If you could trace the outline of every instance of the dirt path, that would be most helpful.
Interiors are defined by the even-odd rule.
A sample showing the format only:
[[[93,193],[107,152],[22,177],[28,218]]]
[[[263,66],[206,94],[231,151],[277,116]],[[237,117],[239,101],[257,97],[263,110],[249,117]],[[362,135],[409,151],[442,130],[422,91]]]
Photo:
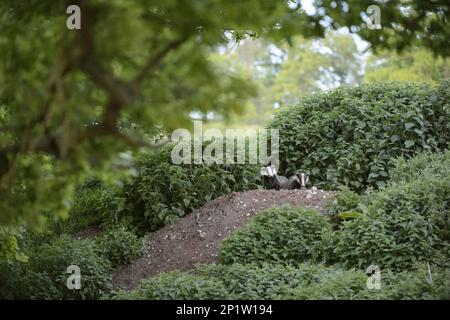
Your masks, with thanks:
[[[323,212],[325,206],[335,193],[318,190],[253,190],[253,191],[234,193],[213,200],[172,224],[150,234],[148,241],[148,249],[145,255],[129,265],[120,267],[114,272],[113,279],[115,286],[127,289],[132,289],[143,279],[164,271],[185,270],[192,268],[195,264],[204,263],[216,263],[218,247],[223,239],[234,230],[243,226],[254,215],[264,209],[272,206],[285,204],[298,207],[302,206],[316,209]]]

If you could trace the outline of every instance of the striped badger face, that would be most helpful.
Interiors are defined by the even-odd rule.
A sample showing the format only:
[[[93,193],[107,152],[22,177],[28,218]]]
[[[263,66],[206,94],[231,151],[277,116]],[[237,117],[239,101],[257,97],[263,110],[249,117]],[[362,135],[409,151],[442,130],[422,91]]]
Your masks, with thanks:
[[[296,175],[298,178],[300,182],[302,188],[305,188],[306,185],[309,181],[309,174],[305,173],[301,172],[303,173],[297,172]]]
[[[276,176],[277,173],[276,168],[275,166],[268,166],[266,167],[262,167],[260,173],[261,176],[265,177],[272,177]]]
[[[266,167],[262,167],[260,173],[263,185],[268,189],[274,189],[275,187],[275,180],[277,173],[275,166],[268,166]]]

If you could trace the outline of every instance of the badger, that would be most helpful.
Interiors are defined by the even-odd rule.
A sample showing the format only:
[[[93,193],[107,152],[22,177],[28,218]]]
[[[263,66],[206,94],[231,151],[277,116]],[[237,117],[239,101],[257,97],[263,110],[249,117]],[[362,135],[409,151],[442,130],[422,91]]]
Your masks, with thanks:
[[[282,190],[281,189],[287,190],[291,190],[296,189],[305,188],[307,183],[309,182],[309,175],[305,173],[298,172],[289,178],[289,179],[284,176],[278,175],[275,166],[261,167],[261,174],[263,185],[268,189]]]

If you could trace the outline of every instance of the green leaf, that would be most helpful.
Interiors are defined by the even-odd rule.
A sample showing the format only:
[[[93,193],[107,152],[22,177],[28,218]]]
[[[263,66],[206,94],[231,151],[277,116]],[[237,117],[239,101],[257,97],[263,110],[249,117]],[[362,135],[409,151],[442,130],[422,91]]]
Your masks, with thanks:
[[[398,135],[393,135],[392,137],[391,135],[391,141],[393,142],[395,142],[401,139],[400,138]]]
[[[415,141],[413,140],[406,140],[405,143],[404,142],[406,148],[410,148],[411,147],[415,144]]]
[[[408,130],[411,128],[415,126],[415,124],[413,123],[406,123],[405,125],[405,129]]]

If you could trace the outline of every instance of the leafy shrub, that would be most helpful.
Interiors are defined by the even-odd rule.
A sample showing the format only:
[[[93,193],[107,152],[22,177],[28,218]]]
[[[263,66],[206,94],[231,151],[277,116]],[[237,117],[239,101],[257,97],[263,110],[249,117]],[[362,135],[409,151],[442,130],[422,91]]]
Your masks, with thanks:
[[[344,270],[337,268],[320,265],[300,264],[296,266],[270,265],[257,266],[253,264],[247,265],[233,264],[231,265],[210,265],[200,266],[196,269],[188,272],[178,272],[164,273],[152,278],[144,280],[134,291],[120,291],[109,298],[116,299],[240,299],[244,300],[257,299],[445,299],[449,297],[449,286],[450,275],[448,270],[433,270],[433,282],[429,281],[429,276],[424,268],[411,272],[394,273],[388,272],[382,274],[380,290],[367,290],[367,276],[364,272],[353,270]]]
[[[437,179],[433,177],[402,184],[394,184],[372,195],[362,217],[344,223],[344,227],[335,235],[336,240],[333,255],[346,266],[360,267],[376,264],[383,268],[392,268],[398,270],[410,269],[417,261],[431,261],[437,259],[445,259],[442,254],[449,256],[450,248],[449,242],[450,236],[450,212],[448,202],[450,195],[450,181]]]
[[[139,219],[144,220],[146,225],[152,230],[156,230],[162,226],[170,223],[204,204],[214,198],[236,191],[241,191],[258,188],[260,182],[259,167],[255,165],[208,165],[204,164],[180,165],[173,164],[171,158],[171,144],[159,150],[153,151],[142,154],[138,162],[139,174],[130,184],[127,188],[128,203],[132,207],[131,211],[135,213]]]
[[[342,184],[349,186],[352,190],[360,192],[369,186],[377,188],[384,186],[389,177],[389,170],[392,166],[391,160],[401,155],[410,157],[422,151],[431,151],[444,150],[450,146],[450,111],[449,100],[444,98],[448,88],[448,82],[444,82],[439,89],[435,90],[425,85],[397,83],[383,83],[364,85],[357,87],[342,87],[330,92],[313,95],[302,100],[299,105],[282,110],[268,127],[280,130],[280,171],[290,174],[299,169],[310,171],[310,181],[318,187],[325,189],[335,188]]]
[[[67,219],[63,220],[52,220],[52,223],[50,227],[58,235],[65,233],[72,234],[83,230],[92,225],[98,225],[101,221],[101,213],[99,209],[99,200],[102,193],[103,183],[98,177],[90,177],[77,186],[75,192],[72,205]]]
[[[69,217],[65,220],[51,220],[50,230],[55,234],[60,235],[64,233],[74,234],[83,230],[93,225],[100,225],[105,229],[120,225],[132,226],[134,222],[133,216],[126,206],[126,195],[123,187],[115,184],[107,184],[97,177],[89,177],[76,187],[71,208],[69,212]]]
[[[414,271],[410,272],[403,271],[398,273],[390,272],[386,274],[382,274],[382,283],[386,282],[388,290],[387,295],[387,299],[443,299],[447,300],[450,299],[450,270],[448,267],[440,268],[432,267],[429,269],[424,265],[419,265]]]
[[[20,253],[17,239],[20,235],[20,232],[15,228],[3,226],[0,225],[0,263],[4,262],[8,262],[12,260],[19,259],[23,258],[23,254]]]
[[[363,293],[366,295],[365,299],[375,299],[380,296],[380,291],[368,290],[366,285],[367,275],[360,271],[350,271],[338,270],[334,272],[320,273],[318,280],[308,285],[290,289],[286,294],[286,299],[305,300],[326,300],[341,299],[345,300],[354,299],[361,299],[360,295]]]
[[[142,281],[138,288],[130,292],[119,291],[112,299],[273,299],[280,298],[291,289],[300,286],[319,280],[318,274],[329,270],[333,273],[333,269],[327,269],[322,266],[310,265],[300,265],[295,268],[291,266],[273,265],[267,265],[260,266],[252,264],[248,265],[234,264],[230,265],[203,265],[194,270],[187,272],[177,272],[163,273],[155,277]]]
[[[357,208],[360,200],[358,195],[350,190],[349,187],[341,186],[339,191],[336,195],[335,199],[332,203],[327,206],[327,212],[331,214],[337,214],[341,212],[351,211]]]
[[[358,195],[347,187],[341,186],[339,191],[336,195],[334,201],[326,206],[326,210],[328,215],[330,215],[332,220],[336,227],[340,226],[340,222],[355,218],[360,216],[362,214],[357,210],[358,208],[360,199]]]
[[[135,219],[134,221],[133,215],[126,203],[127,196],[125,192],[126,188],[122,186],[114,185],[107,185],[102,188],[102,191],[98,199],[97,205],[98,211],[100,215],[102,227],[107,229],[119,225],[125,225],[131,227],[135,224]]]
[[[285,299],[291,290],[300,287],[309,286],[317,282],[321,281],[324,276],[330,274],[337,274],[341,272],[350,273],[354,271],[345,271],[331,267],[326,267],[320,264],[299,264],[295,266],[275,264],[264,264],[262,265],[248,264],[243,265],[239,263],[230,265],[209,265],[201,267],[194,272],[204,277],[208,276],[221,282],[227,290],[229,299]]]
[[[154,278],[144,280],[138,288],[130,292],[124,291],[120,291],[112,298],[124,300],[126,299],[135,300],[146,299],[167,300],[184,299],[188,300],[211,299],[222,299],[226,297],[227,293],[226,289],[221,282],[209,277],[204,277],[188,273],[176,272],[169,273],[163,273]]]
[[[131,262],[139,256],[141,247],[141,242],[135,234],[129,231],[123,226],[118,226],[108,230],[95,240],[96,245],[99,250],[100,254],[108,259],[113,267]]]
[[[363,215],[356,219],[344,223],[344,227],[335,235],[335,245],[332,255],[346,266],[358,267],[376,264],[383,268],[391,268],[397,270],[410,269],[417,261],[444,261],[450,257],[450,207],[449,203],[450,195],[450,150],[443,154],[424,154],[407,161],[399,159],[396,167],[392,172],[393,180],[382,190],[365,195],[362,202]]]
[[[390,183],[405,183],[425,179],[431,176],[442,180],[449,179],[450,175],[450,150],[442,153],[424,153],[409,159],[402,157],[395,160],[394,164],[394,168],[391,173]]]
[[[301,300],[308,299],[312,300],[349,299],[391,299],[395,300],[406,299],[448,299],[450,295],[449,287],[450,283],[450,274],[448,270],[442,269],[437,269],[433,274],[434,278],[432,282],[425,266],[420,266],[415,271],[395,273],[391,272],[381,272],[381,288],[374,290],[368,290],[366,285],[367,275],[360,271],[343,271],[339,270],[331,273],[321,275],[320,280],[308,286],[303,286],[292,289],[285,295],[285,299],[292,299]]]
[[[338,214],[342,224],[337,230],[330,231],[330,219],[310,210],[305,209],[273,208],[253,218],[247,226],[233,233],[225,239],[220,249],[219,256],[222,262],[227,264],[235,262],[248,263],[280,262],[293,264],[305,261],[322,261],[328,264],[338,264],[344,267],[364,269],[373,264],[380,266],[383,270],[390,269],[397,271],[412,269],[418,262],[431,262],[439,266],[450,258],[450,178],[450,151],[440,155],[422,155],[405,163],[401,159],[393,172],[394,181],[381,190],[364,195],[358,204],[358,197],[347,190],[340,194],[332,209],[336,211],[357,207],[357,210],[348,210]],[[403,170],[406,170],[404,179],[399,178]],[[409,171],[414,167],[418,171]]]
[[[321,216],[316,210],[303,208],[297,209],[286,207],[268,209],[252,219],[243,229],[236,231],[222,242],[219,252],[219,258],[222,263],[257,263],[261,264],[266,262],[289,263],[300,263],[304,261],[317,258],[321,256],[324,239],[331,233],[331,225],[328,218]]]
[[[96,299],[108,292],[111,288],[111,267],[109,262],[98,254],[92,242],[88,240],[75,241],[68,237],[64,236],[57,239],[54,243],[41,245],[34,248],[32,254],[29,254],[29,260],[27,263],[21,262],[2,266],[2,275],[7,281],[5,286],[1,292],[2,296],[9,299]],[[69,290],[66,286],[67,279],[71,273],[66,273],[67,269],[71,265],[76,265],[80,267],[81,275],[81,290]]]

